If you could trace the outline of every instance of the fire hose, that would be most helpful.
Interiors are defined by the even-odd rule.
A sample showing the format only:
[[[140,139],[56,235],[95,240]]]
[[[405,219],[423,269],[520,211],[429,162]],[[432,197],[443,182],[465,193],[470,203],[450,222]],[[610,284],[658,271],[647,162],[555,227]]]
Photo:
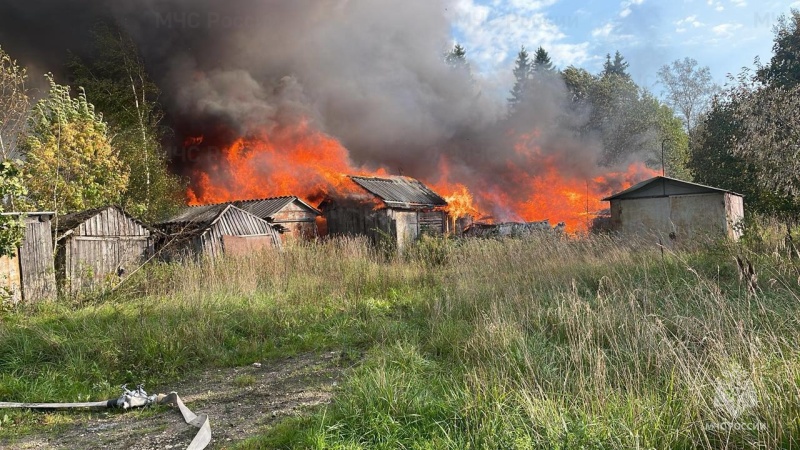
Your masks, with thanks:
[[[159,394],[149,395],[144,390],[142,385],[137,386],[136,390],[129,390],[126,385],[122,385],[123,392],[120,397],[106,401],[67,403],[30,403],[0,402],[0,408],[37,409],[61,409],[84,408],[121,408],[126,410],[130,408],[141,407],[157,404],[177,406],[181,413],[186,423],[199,429],[197,433],[186,450],[204,450],[211,441],[211,431],[208,416],[204,414],[196,415],[185,405],[176,392],[171,392],[167,394]]]

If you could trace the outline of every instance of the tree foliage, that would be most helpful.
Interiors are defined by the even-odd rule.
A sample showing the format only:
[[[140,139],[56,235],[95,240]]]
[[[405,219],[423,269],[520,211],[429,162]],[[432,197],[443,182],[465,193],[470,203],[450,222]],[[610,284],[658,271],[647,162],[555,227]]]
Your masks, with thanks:
[[[624,58],[618,50],[615,54],[613,61],[610,54],[606,54],[606,61],[604,64],[602,75],[605,77],[610,76],[616,76],[629,79],[630,76],[627,71],[629,64]]]
[[[531,71],[535,73],[546,72],[553,72],[555,69],[550,57],[548,53],[544,48],[540,46],[537,49],[534,55],[534,59],[531,67]]]
[[[19,161],[5,160],[0,162],[0,213],[17,210],[17,203],[27,192],[24,184]],[[0,214],[0,257],[13,255],[17,247],[23,238],[25,229],[24,222],[24,216],[18,216],[4,215]]]
[[[25,85],[26,77],[26,70],[0,48],[0,161],[15,157],[15,149],[18,136],[23,131],[29,109],[29,99]]]
[[[800,52],[800,14],[793,10],[791,20],[784,17],[778,21],[773,49],[774,53],[768,65],[759,68],[753,76],[745,70],[734,83],[720,95],[698,130],[697,148],[693,149],[690,164],[699,180],[729,188],[746,195],[749,208],[795,221],[800,217],[800,136],[800,67],[797,63]]]
[[[451,67],[455,69],[460,69],[469,70],[469,64],[466,58],[466,49],[462,46],[460,44],[456,43],[451,51],[446,54],[445,58],[445,62]]]
[[[658,73],[659,80],[666,90],[666,103],[682,116],[687,133],[691,135],[691,130],[695,127],[698,117],[702,115],[708,107],[714,94],[718,89],[707,66],[700,67],[696,60],[687,57],[682,60],[675,60],[669,65],[662,66]]]
[[[35,105],[29,120],[29,131],[21,147],[26,158],[25,171],[29,196],[37,208],[62,213],[72,212],[118,202],[128,184],[129,170],[119,158],[117,152],[112,148],[106,124],[87,99],[82,88],[75,99],[70,95],[70,87],[56,84],[51,75],[47,75],[50,89],[47,96]]]
[[[735,111],[735,117],[740,126],[734,149],[736,154],[760,167],[758,180],[764,189],[775,191],[788,197],[800,197],[800,85],[786,87],[778,86],[737,87],[731,94],[734,102],[738,105]]]
[[[509,106],[512,113],[516,111],[524,101],[528,93],[532,63],[528,53],[523,45],[518,53],[513,72],[515,82],[511,92],[511,97],[508,98]]]
[[[645,159],[650,167],[661,167],[661,145],[665,138],[669,141],[665,148],[665,163],[667,175],[690,180],[692,175],[686,168],[688,157],[688,140],[681,123],[670,108],[658,101],[652,94],[636,85],[626,73],[628,65],[618,51],[613,61],[609,54],[606,66],[600,74],[593,75],[585,70],[571,66],[561,71],[561,76],[570,96],[575,113],[587,115],[587,119],[581,133],[602,140],[604,152],[600,163],[611,166],[633,159]]]
[[[773,56],[766,66],[759,68],[757,75],[759,80],[763,83],[778,87],[788,87],[800,84],[800,10],[792,9],[789,17],[781,15],[774,30]]]
[[[185,187],[182,180],[170,173],[167,166],[167,156],[161,144],[165,131],[161,124],[164,114],[159,105],[160,90],[149,78],[135,44],[129,36],[112,27],[101,25],[94,30],[94,55],[90,60],[71,59],[68,68],[76,84],[85,88],[93,103],[107,121],[112,144],[120,159],[130,170],[129,182],[120,199],[121,206],[135,215],[147,220],[156,220],[169,214],[181,205]]]

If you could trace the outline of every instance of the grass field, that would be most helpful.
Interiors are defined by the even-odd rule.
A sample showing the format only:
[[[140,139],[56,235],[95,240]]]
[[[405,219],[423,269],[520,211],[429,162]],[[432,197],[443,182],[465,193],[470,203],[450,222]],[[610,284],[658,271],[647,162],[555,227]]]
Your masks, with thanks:
[[[425,240],[400,257],[388,257],[356,239],[290,246],[283,252],[187,265],[152,265],[137,273],[115,292],[3,312],[0,334],[0,401],[67,401],[112,398],[124,382],[169,383],[187,371],[243,365],[307,351],[341,350],[358,361],[326,408],[285,422],[239,444],[237,448],[455,448],[610,448],[800,448],[800,265],[774,239],[740,244],[710,243],[673,253],[646,242],[619,241],[603,235],[563,240],[547,236],[522,240]],[[17,436],[42,425],[42,416],[14,411],[0,420],[0,437]],[[752,294],[738,276],[737,255],[752,262],[758,275],[758,289]]]

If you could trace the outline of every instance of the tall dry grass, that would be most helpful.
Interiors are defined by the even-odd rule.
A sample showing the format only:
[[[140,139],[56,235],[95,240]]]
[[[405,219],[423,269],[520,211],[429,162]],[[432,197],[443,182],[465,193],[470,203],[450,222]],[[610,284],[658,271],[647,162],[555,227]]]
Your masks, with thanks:
[[[690,250],[663,250],[646,239],[635,243],[600,235],[567,240],[543,236],[526,239],[490,240],[426,239],[397,257],[371,249],[364,240],[346,239],[288,245],[285,251],[181,265],[154,264],[141,271],[114,292],[84,298],[78,305],[47,304],[6,314],[0,333],[0,400],[51,401],[112,394],[117,383],[141,381],[163,386],[190,370],[248,363],[303,351],[335,349],[363,357],[328,407],[313,417],[289,421],[241,445],[245,448],[784,448],[800,445],[800,328],[798,324],[798,264],[781,248],[779,238],[741,244],[705,242]],[[739,279],[734,256],[752,261],[759,275],[759,289],[752,294]],[[742,399],[734,410],[718,401]]]

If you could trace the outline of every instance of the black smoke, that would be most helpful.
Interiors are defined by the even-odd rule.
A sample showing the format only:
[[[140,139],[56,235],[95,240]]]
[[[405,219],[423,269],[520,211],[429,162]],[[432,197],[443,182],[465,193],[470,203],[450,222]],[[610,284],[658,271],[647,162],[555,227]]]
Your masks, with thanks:
[[[546,163],[574,176],[590,178],[598,172],[599,143],[573,132],[583,126],[584,116],[569,109],[566,89],[558,76],[541,82],[535,102],[512,120],[506,120],[506,98],[484,91],[479,80],[445,65],[442,55],[453,43],[445,10],[453,0],[425,0],[401,2],[394,0],[87,0],[22,0],[0,3],[0,46],[36,71],[56,71],[62,66],[67,51],[80,56],[89,51],[93,23],[110,21],[130,35],[139,47],[148,70],[162,90],[164,105],[179,144],[188,136],[203,135],[216,146],[239,137],[304,121],[340,140],[355,164],[378,168],[435,181],[440,161],[447,160],[454,176],[475,190],[513,192],[520,187],[506,175],[512,165],[534,175]],[[516,147],[521,140],[537,150],[533,156],[521,154]],[[176,165],[198,164],[178,157]]]

